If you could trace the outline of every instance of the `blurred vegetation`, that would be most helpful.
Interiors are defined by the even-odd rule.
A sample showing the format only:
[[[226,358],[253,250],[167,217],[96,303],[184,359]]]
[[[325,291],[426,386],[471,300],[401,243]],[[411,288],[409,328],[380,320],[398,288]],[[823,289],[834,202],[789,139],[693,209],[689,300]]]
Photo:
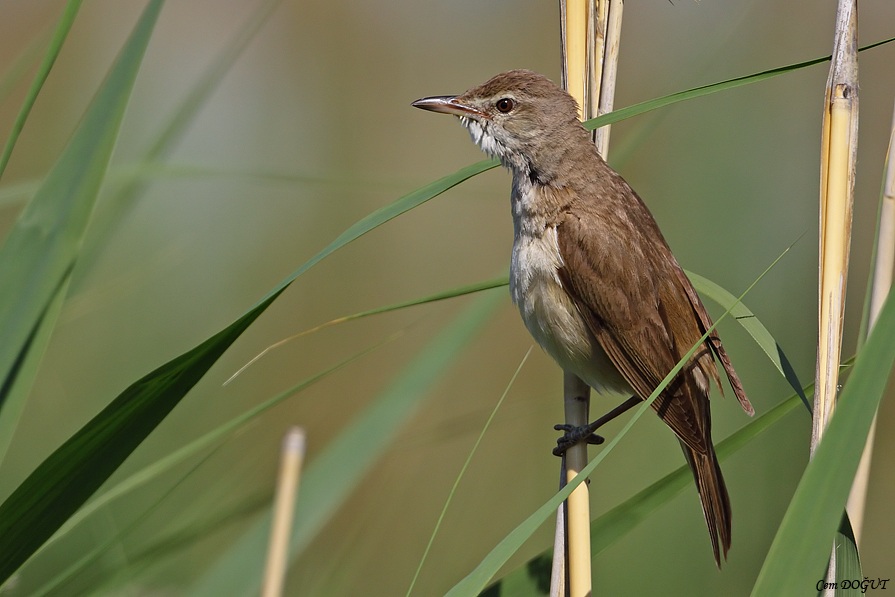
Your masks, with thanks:
[[[171,147],[146,164],[142,160],[179,106],[265,2],[203,1],[166,4],[150,40],[104,186],[59,319],[0,473],[0,499],[4,499],[53,451],[137,379],[221,330],[356,221],[400,197],[482,158],[457,124],[412,110],[408,102],[426,95],[459,92],[504,69],[526,66],[559,79],[557,6],[550,2],[280,2],[242,52],[224,58],[225,71],[190,119],[177,123]],[[281,435],[294,423],[308,428],[310,468],[345,431],[364,439],[355,417],[395,388],[434,346],[454,338],[455,357],[412,388],[415,405],[387,445],[290,569],[288,595],[401,594],[406,590],[450,487],[488,415],[531,344],[505,291],[432,303],[324,329],[273,350],[225,387],[221,384],[262,349],[287,336],[341,316],[490,279],[506,268],[512,233],[508,211],[509,175],[492,169],[365,235],[309,270],[253,324],[111,479],[109,488],[242,413],[373,346],[378,347],[274,406],[222,444],[209,445],[171,470],[99,510],[24,566],[6,592],[25,596],[101,545],[94,561],[53,593],[178,594],[201,590],[227,550],[260,524],[273,487]],[[816,244],[820,110],[826,67],[819,67],[677,105],[614,125],[611,161],[643,196],[683,265],[739,295],[798,236],[808,233],[745,300],[784,348],[803,382],[813,379],[816,324]],[[716,573],[692,486],[595,560],[595,590],[604,594],[748,594],[807,461],[810,419],[798,409],[723,464],[734,509],[734,544],[723,572]],[[730,4],[703,2],[629,3],[626,9],[616,106],[621,107],[684,89],[829,54],[835,6],[806,1]],[[441,594],[472,569],[497,542],[555,492],[558,462],[549,454],[562,413],[559,369],[536,349],[516,380],[453,500],[417,585],[416,594]],[[136,21],[144,2],[86,2],[36,103],[0,185],[0,235],[5,237],[26,199],[53,166]],[[845,355],[854,352],[895,85],[890,73],[895,49],[887,46],[861,54],[861,129]],[[593,490],[594,513],[603,513],[681,465],[674,438],[652,417],[644,417],[601,465]],[[10,72],[21,55],[28,66],[0,101],[0,138],[5,139],[29,87],[46,39],[65,3],[8,0],[0,10],[0,72]],[[882,464],[895,450],[895,403],[883,400],[862,556],[865,575],[887,577],[895,554],[895,523],[888,510],[895,494],[895,475]],[[769,411],[792,392],[739,326],[726,321],[720,331],[758,414]],[[861,3],[860,44],[893,36],[895,5],[885,0]],[[747,423],[733,400],[719,396],[714,402],[714,438],[719,442]],[[480,300],[497,303],[486,324],[461,344],[456,321],[472,321]],[[510,563],[519,564],[551,543],[552,524],[545,524]],[[120,200],[135,174],[141,186]]]

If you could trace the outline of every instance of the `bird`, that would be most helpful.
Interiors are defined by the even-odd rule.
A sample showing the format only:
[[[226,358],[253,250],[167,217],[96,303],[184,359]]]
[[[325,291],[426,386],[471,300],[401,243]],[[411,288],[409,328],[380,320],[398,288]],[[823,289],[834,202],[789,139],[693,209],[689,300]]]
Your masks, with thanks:
[[[731,546],[731,509],[729,496],[712,442],[709,397],[711,381],[723,391],[714,358],[718,359],[743,410],[752,417],[754,410],[699,296],[671,251],[649,209],[624,178],[603,160],[581,122],[576,100],[544,75],[528,70],[512,70],[497,75],[459,95],[425,97],[411,103],[415,108],[457,116],[476,145],[512,173],[511,204],[514,236],[509,277],[511,297],[532,337],[564,370],[577,376],[603,397],[630,397],[617,408],[584,428],[556,427],[567,431],[554,452],[558,454],[576,442],[600,443],[604,440],[593,433],[601,424],[647,399],[682,358],[708,330],[713,329],[676,376],[651,404],[661,419],[677,436],[695,481],[718,568]]]

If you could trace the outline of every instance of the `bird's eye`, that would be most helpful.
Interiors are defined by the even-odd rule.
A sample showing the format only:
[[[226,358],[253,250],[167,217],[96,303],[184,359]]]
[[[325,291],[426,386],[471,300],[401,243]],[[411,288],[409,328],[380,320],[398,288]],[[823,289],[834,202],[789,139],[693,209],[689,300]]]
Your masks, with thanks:
[[[501,98],[496,102],[495,106],[498,111],[502,113],[508,113],[515,107],[515,103],[513,99],[509,98]]]

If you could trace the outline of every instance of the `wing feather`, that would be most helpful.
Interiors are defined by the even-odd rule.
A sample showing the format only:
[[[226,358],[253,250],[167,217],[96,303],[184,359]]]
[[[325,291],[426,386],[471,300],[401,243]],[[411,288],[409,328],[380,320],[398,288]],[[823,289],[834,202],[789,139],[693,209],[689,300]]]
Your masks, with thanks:
[[[576,216],[567,212],[557,227],[557,238],[563,265],[559,272],[560,279],[598,343],[624,378],[642,399],[646,399],[704,332],[709,316],[692,305],[695,292],[659,234],[658,242],[633,242],[624,226],[605,224],[605,218],[588,218],[586,226],[581,220],[589,214],[578,212]],[[712,356],[717,340],[713,340],[698,351],[652,405],[659,415],[692,450],[705,454],[709,450],[710,432],[708,397],[710,379],[719,380]],[[621,259],[628,255],[642,266],[633,271],[628,265],[633,259]],[[598,232],[593,230],[594,222],[601,222]]]

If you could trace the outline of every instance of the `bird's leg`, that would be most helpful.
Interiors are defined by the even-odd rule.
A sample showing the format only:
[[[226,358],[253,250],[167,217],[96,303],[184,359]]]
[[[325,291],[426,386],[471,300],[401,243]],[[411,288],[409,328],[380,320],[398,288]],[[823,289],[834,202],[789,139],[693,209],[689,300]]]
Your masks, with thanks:
[[[582,442],[598,445],[605,441],[603,437],[593,433],[603,425],[619,416],[643,401],[637,396],[633,396],[620,405],[601,417],[586,425],[578,427],[566,424],[555,425],[554,429],[565,432],[565,434],[557,440],[557,446],[553,451],[554,455],[561,456],[572,446]]]

